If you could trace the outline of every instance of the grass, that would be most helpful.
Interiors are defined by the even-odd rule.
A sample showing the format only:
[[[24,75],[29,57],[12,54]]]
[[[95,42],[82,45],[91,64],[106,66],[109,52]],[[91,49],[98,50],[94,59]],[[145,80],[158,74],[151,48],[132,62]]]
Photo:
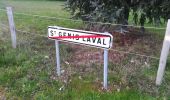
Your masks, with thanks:
[[[62,83],[56,80],[51,80],[49,77],[48,72],[50,72],[45,69],[47,68],[40,70],[42,71],[37,71],[36,68],[41,61],[39,60],[43,59],[42,57],[34,56],[30,57],[32,58],[30,59],[28,54],[24,51],[17,49],[10,49],[9,45],[5,48],[1,43],[0,48],[1,46],[0,59],[0,86],[7,90],[6,91],[5,95],[7,99],[27,99],[31,98],[44,100],[48,99],[52,100],[54,99],[65,100],[69,99],[70,100],[101,100],[105,99],[110,100],[120,100],[124,99],[129,100],[137,100],[135,99],[141,100],[145,99],[146,100],[155,100],[154,98],[146,94],[141,93],[137,90],[129,89],[131,90],[123,90],[119,92],[114,91],[110,92],[99,92],[99,91],[95,89],[95,84],[91,82],[87,82],[74,78],[72,80],[68,85],[64,87],[64,89],[60,91],[59,88],[63,86]],[[40,61],[35,61],[38,60]]]
[[[155,93],[153,88],[151,93],[140,88],[142,83],[139,84],[137,81],[144,79],[144,85],[150,85],[147,78],[155,75],[156,67],[153,67],[149,70],[141,70],[145,73],[139,73],[129,76],[130,82],[120,85],[124,80],[123,76],[125,69],[121,66],[114,64],[110,63],[109,69],[113,69],[114,73],[111,71],[109,74],[109,86],[112,88],[108,91],[102,90],[102,69],[102,65],[93,64],[94,71],[83,73],[84,76],[82,80],[78,77],[82,74],[80,74],[79,70],[88,66],[84,65],[76,67],[72,65],[65,64],[64,62],[72,58],[75,49],[71,49],[70,45],[66,45],[62,44],[60,46],[62,67],[66,72],[70,68],[76,72],[70,75],[70,79],[63,74],[61,78],[57,77],[55,73],[55,48],[53,45],[54,41],[47,40],[47,38],[38,37],[35,35],[25,34],[18,32],[17,35],[19,41],[18,45],[20,46],[16,49],[12,49],[10,45],[10,40],[4,36],[4,38],[0,37],[0,100],[3,94],[7,99],[37,99],[44,100],[48,99],[51,100],[55,99],[64,100],[124,100],[159,100],[168,99],[169,95],[167,91],[169,82],[170,82],[169,78],[170,74],[167,66],[166,76],[166,80],[165,84],[158,89],[160,94]],[[4,3],[13,7],[14,9],[14,16],[15,20],[16,28],[33,33],[38,34],[46,34],[47,26],[53,25],[57,25],[65,27],[74,28],[81,28],[84,24],[81,22],[77,22],[62,20],[50,19],[20,15],[15,12],[45,16],[53,16],[63,18],[70,18],[69,13],[63,10],[63,2],[57,1],[16,1],[3,1]],[[3,18],[2,23],[7,23],[5,12],[0,12],[0,18]],[[124,65],[128,65],[130,58],[135,57],[133,56],[122,62]],[[1,37],[4,34],[8,34],[9,32],[1,30]],[[100,77],[98,82],[94,82],[95,78]],[[152,66],[156,66],[159,64],[155,61]],[[1,90],[4,91],[1,95]],[[168,66],[170,61],[168,59]],[[63,81],[68,81],[66,83]],[[125,88],[128,86],[130,88]]]
[[[17,29],[21,29],[25,31],[34,32],[44,34],[46,34],[46,28],[51,25],[57,25],[65,27],[73,28],[77,28],[81,26],[82,26],[82,22],[78,22],[67,20],[63,20],[52,18],[42,18],[30,16],[26,16],[18,13],[22,13],[26,14],[35,15],[45,16],[61,18],[67,18],[67,19],[71,18],[70,14],[64,10],[64,3],[60,1],[2,1],[8,6],[12,6],[14,11],[14,18],[16,26]],[[0,15],[5,18],[3,19],[7,18],[6,16],[6,12],[3,12],[3,15]],[[30,30],[30,29],[34,29],[35,30]],[[7,22],[7,19],[6,20]],[[26,26],[28,27],[25,27]]]

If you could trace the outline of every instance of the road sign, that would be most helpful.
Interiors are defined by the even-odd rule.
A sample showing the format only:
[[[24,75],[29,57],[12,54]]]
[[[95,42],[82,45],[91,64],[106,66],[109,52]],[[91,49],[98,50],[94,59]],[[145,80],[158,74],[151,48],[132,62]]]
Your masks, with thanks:
[[[108,74],[107,76],[108,70],[108,49],[112,47],[113,36],[110,34],[106,32],[105,33],[95,32],[79,30],[72,29],[59,27],[57,26],[49,26],[48,29],[48,37],[55,40],[56,52],[56,56],[57,68],[56,66],[58,76],[62,75],[61,74],[60,69],[60,62],[59,45],[59,40],[70,42],[92,46],[102,48],[104,48],[104,73],[103,85],[106,90],[107,88],[107,82]]]
[[[49,26],[48,29],[48,37],[51,39],[59,40],[75,43],[82,44],[86,45],[91,46],[102,48],[108,49],[112,47],[113,36],[109,33],[105,32],[106,33],[95,32],[80,30],[71,29],[67,28],[64,28],[56,26]]]

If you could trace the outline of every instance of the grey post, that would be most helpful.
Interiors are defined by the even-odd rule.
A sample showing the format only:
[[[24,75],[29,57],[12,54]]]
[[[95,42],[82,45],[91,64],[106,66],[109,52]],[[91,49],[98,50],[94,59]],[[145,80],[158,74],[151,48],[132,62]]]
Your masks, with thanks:
[[[156,81],[156,85],[161,85],[164,73],[165,69],[168,56],[170,48],[170,20],[169,18],[167,25],[167,27],[164,40],[162,49],[161,53],[160,62],[159,60],[159,65],[157,73]]]
[[[56,69],[58,77],[59,76],[61,75],[60,68],[60,59],[59,46],[59,41],[57,40],[55,40],[56,52],[56,60],[57,68]]]
[[[108,50],[106,49],[104,49],[104,81],[103,85],[104,89],[107,89],[107,85],[108,71]]]
[[[9,24],[11,35],[12,47],[15,48],[16,48],[16,43],[17,45],[16,40],[16,34],[14,21],[13,16],[12,8],[10,7],[6,7],[7,11],[7,13]]]

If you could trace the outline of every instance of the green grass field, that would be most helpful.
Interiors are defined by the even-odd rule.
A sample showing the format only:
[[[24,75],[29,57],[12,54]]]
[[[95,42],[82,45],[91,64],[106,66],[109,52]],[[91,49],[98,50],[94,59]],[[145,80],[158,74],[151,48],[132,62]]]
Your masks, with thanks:
[[[55,70],[55,52],[54,41],[49,40],[46,38],[37,36],[36,34],[46,35],[47,27],[51,25],[57,25],[70,28],[81,28],[85,26],[82,22],[68,21],[69,20],[50,19],[27,16],[18,13],[23,13],[43,16],[47,16],[63,18],[69,18],[71,17],[69,13],[63,9],[64,2],[58,1],[25,1],[21,0],[9,1],[4,0],[0,2],[0,6],[3,7],[8,6],[12,6],[14,10],[14,15],[16,27],[17,29],[33,33],[33,36],[27,33],[17,32],[18,42],[19,46],[15,49],[12,49],[9,37],[10,37],[9,32],[2,29],[0,31],[0,99],[12,99],[16,100],[20,99],[57,100],[169,100],[170,96],[170,58],[168,61],[165,77],[165,79],[162,86],[158,87],[154,85],[154,76],[155,78],[158,62],[158,60],[148,60],[152,62],[150,66],[152,67],[140,70],[141,69],[135,70],[137,74],[131,74],[125,78],[123,77],[126,71],[120,66],[111,62],[109,66],[111,70],[113,65],[114,74],[110,69],[109,78],[109,90],[107,91],[102,89],[102,65],[95,64],[91,64],[90,67],[94,67],[90,71],[86,73],[82,73],[83,67],[87,67],[84,61],[84,65],[78,66],[73,65],[75,64],[66,64],[72,58],[74,53],[79,51],[71,47],[73,45],[63,44],[61,42],[60,47],[61,61],[64,73],[61,77],[57,77]],[[7,25],[8,21],[7,22],[6,12],[0,10],[0,23],[3,23]],[[122,64],[128,65],[127,61],[128,62],[130,58],[134,58],[131,54]],[[163,35],[158,34],[158,39],[163,39]],[[99,81],[95,81],[96,77],[99,77]],[[141,68],[142,65],[138,67]],[[162,30],[159,31],[162,33]],[[143,72],[142,74],[139,72]],[[161,26],[164,27],[165,25]],[[130,70],[134,71],[133,69]]]

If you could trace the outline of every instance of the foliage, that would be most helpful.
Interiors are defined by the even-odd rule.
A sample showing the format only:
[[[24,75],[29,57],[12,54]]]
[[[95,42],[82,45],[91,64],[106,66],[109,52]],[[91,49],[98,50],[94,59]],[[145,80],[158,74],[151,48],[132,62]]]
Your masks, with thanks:
[[[169,0],[152,0],[148,2],[149,1],[143,0],[142,1],[137,4],[137,5],[133,7],[134,19],[136,20],[140,12],[141,15],[140,20],[139,20],[141,24],[145,24],[144,23],[146,19],[146,17],[149,21],[149,23],[155,23],[157,25],[161,23],[161,19],[168,20],[166,19],[170,18],[170,10],[168,6],[170,6],[170,4]]]
[[[96,100],[94,99],[101,100],[105,99],[108,100],[149,100],[164,99],[169,98],[168,93],[164,95],[165,91],[167,90],[163,88],[160,94],[155,97],[148,92],[144,92],[136,86],[134,85],[131,87],[125,87],[121,85],[120,91],[117,91],[117,88],[119,88],[119,84],[126,84],[126,82],[121,75],[124,71],[120,66],[109,66],[109,69],[114,69],[108,71],[117,73],[110,73],[108,79],[109,86],[114,87],[112,91],[106,92],[101,91],[98,87],[102,87],[102,80],[98,82],[94,82],[95,74],[100,76],[99,74],[100,72],[95,70],[91,72],[92,74],[83,73],[88,76],[84,76],[83,80],[79,79],[79,77],[82,73],[80,72],[73,69],[74,73],[71,77],[71,82],[67,84],[63,90],[59,90],[63,85],[62,81],[59,81],[59,79],[55,77],[50,77],[54,74],[55,68],[55,51],[54,42],[49,40],[47,43],[48,38],[35,37],[34,34],[26,34],[18,32],[18,36],[23,37],[23,41],[27,41],[27,42],[23,42],[23,45],[20,45],[20,49],[11,49],[11,41],[2,42],[1,39],[4,39],[8,32],[1,36],[0,41],[0,98],[1,96],[1,87],[3,91],[4,89],[4,94],[7,98],[12,99],[47,99],[51,100],[55,99],[60,100]],[[42,16],[52,16],[65,18],[69,18],[69,14],[62,9],[63,2],[35,1],[27,1],[20,2],[22,1],[11,1],[5,5],[10,5],[15,8],[14,12],[21,12],[31,14],[36,14]],[[38,34],[42,34],[46,35],[46,30],[48,25],[58,25],[64,27],[75,28],[79,29],[82,24],[77,22],[65,20],[48,20],[44,18],[26,16],[22,15],[14,14],[16,28],[22,30]],[[69,50],[70,47],[62,43],[60,52],[62,56],[61,60],[66,61],[71,56]],[[141,77],[129,77],[132,79],[131,82],[135,82],[138,80],[146,80],[147,81],[140,81],[142,84],[150,86],[146,79]],[[67,65],[62,63],[63,64],[62,68],[73,68],[81,70],[87,66],[86,65],[78,67],[71,64]],[[0,13],[1,22],[7,25],[6,18],[6,12]],[[148,78],[152,78],[153,74],[151,73],[157,69],[156,64],[153,70],[147,70],[148,74],[149,74]],[[93,70],[97,67],[102,71],[100,66],[96,65],[92,65]],[[168,73],[166,80],[170,79]],[[169,82],[168,81],[164,87],[168,86]],[[153,41],[155,45],[158,42]],[[127,61],[121,63],[127,64]],[[22,40],[21,38],[17,38],[18,40]],[[29,42],[34,41],[30,45]],[[153,47],[154,51],[157,50]],[[157,32],[159,30],[153,30]],[[147,40],[145,44],[148,44]],[[145,46],[141,46],[142,49]],[[129,68],[129,66],[123,68]],[[134,76],[133,72],[131,76]],[[11,38],[6,38],[9,40]],[[115,86],[112,85],[115,84]]]
[[[66,7],[67,8],[70,10],[74,18],[80,18],[86,21],[86,20],[91,21],[92,21],[111,22],[123,24],[128,24],[128,20],[130,12],[132,11],[133,19],[136,24],[139,23],[143,26],[147,19],[150,21],[148,22],[160,23],[160,19],[162,18],[166,20],[167,19],[170,17],[170,8],[167,6],[170,6],[170,4],[169,0],[149,0],[151,1],[145,0],[67,0]]]
[[[64,85],[64,89],[62,90],[59,89],[63,86],[63,84],[57,80],[54,80],[50,78],[48,73],[51,71],[48,67],[53,67],[51,66],[45,67],[41,65],[42,66],[37,66],[42,63],[44,63],[40,60],[45,59],[42,55],[44,54],[36,55],[37,54],[32,55],[32,54],[26,50],[22,49],[11,49],[10,45],[8,40],[7,46],[3,46],[4,42],[0,42],[0,56],[0,69],[0,88],[2,87],[6,87],[5,90],[5,94],[4,94],[6,98],[1,98],[1,91],[0,94],[0,99],[17,99],[15,100],[22,99],[43,99],[56,100],[54,99],[61,100],[68,100],[66,99],[73,100],[101,100],[105,99],[110,100],[137,100],[135,99],[141,100],[145,99],[146,100],[155,100],[155,98],[149,95],[142,93],[141,92],[134,89],[132,89],[126,90],[126,89],[119,92],[114,91],[110,92],[104,92],[98,91],[94,89],[95,85],[95,83],[91,82],[86,82],[76,78],[72,78],[72,81],[66,86]],[[65,49],[60,50],[66,54],[66,49]],[[31,58],[29,57],[30,55],[31,54]],[[67,47],[61,46],[65,48]]]

